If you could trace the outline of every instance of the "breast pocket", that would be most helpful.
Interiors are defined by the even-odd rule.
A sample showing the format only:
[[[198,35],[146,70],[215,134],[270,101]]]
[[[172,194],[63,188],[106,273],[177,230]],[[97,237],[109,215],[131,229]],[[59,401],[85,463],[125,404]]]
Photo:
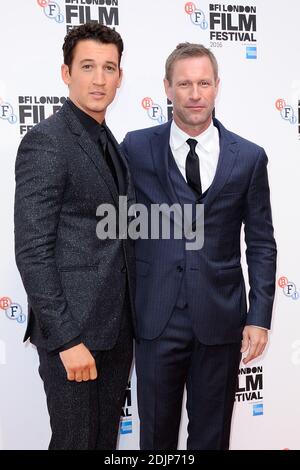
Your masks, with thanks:
[[[231,196],[233,195],[242,197],[245,193],[246,188],[245,187],[245,182],[242,180],[234,178],[228,180],[226,184],[223,187],[221,193],[220,191],[220,196]]]

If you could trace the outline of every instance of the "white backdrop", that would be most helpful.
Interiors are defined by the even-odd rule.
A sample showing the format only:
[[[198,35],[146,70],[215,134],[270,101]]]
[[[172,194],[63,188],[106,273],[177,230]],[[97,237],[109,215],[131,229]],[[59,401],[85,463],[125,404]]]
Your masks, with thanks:
[[[241,370],[233,420],[231,449],[300,449],[300,439],[297,427],[300,420],[299,393],[300,340],[299,293],[299,233],[296,197],[300,179],[300,103],[299,28],[300,4],[298,0],[279,1],[235,0],[212,3],[206,0],[196,0],[192,3],[181,0],[58,0],[18,0],[12,2],[1,0],[2,18],[0,33],[1,60],[0,83],[0,170],[1,174],[0,313],[0,449],[43,449],[47,448],[50,432],[44,392],[38,372],[37,351],[29,344],[22,344],[26,317],[26,296],[14,261],[13,236],[14,162],[19,142],[30,126],[54,112],[61,98],[67,96],[67,90],[60,78],[61,48],[67,29],[90,18],[116,27],[124,39],[125,51],[123,62],[124,80],[117,98],[109,110],[107,122],[120,141],[129,130],[155,125],[168,117],[168,107],[162,84],[165,59],[180,41],[201,42],[215,53],[220,65],[221,88],[216,107],[216,115],[226,127],[263,146],[269,156],[269,173],[275,231],[278,248],[277,288],[270,344],[262,359]],[[124,449],[138,449],[138,424],[135,378],[133,374],[121,426],[119,448]],[[186,417],[184,413],[180,438],[180,448],[185,449]],[[146,97],[151,97],[154,108],[147,109]]]

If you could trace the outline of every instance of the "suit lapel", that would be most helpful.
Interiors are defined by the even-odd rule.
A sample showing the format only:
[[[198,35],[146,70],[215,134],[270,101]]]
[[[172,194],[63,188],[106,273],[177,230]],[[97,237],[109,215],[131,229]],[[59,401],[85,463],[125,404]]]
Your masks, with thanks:
[[[218,129],[220,137],[220,153],[216,171],[215,176],[212,183],[204,202],[206,208],[211,205],[222,189],[231,173],[237,158],[238,152],[237,144],[233,134],[226,130],[222,124],[218,120],[214,119],[214,124]]]
[[[222,124],[218,120],[214,119],[214,123],[218,129],[220,137],[220,154],[215,176],[205,199],[205,205],[208,205],[212,203],[225,184],[232,171],[234,165],[236,161],[238,152],[236,141],[232,133],[226,130]],[[171,121],[158,127],[151,139],[151,147],[152,157],[156,173],[165,192],[170,203],[178,202],[177,196],[173,188],[169,175],[169,166],[168,162],[170,130],[171,122]]]
[[[151,139],[151,150],[153,162],[156,174],[167,197],[170,204],[179,203],[178,198],[175,192],[169,176],[169,153],[170,149],[169,145],[171,120],[165,124],[163,124],[157,128],[154,134]]]
[[[62,112],[67,123],[72,133],[77,136],[78,143],[82,149],[89,157],[93,162],[99,173],[101,178],[103,179],[114,201],[118,208],[119,198],[115,182],[107,165],[103,158],[101,158],[99,154],[99,150],[96,145],[89,136],[72,110],[68,104],[69,103],[65,103],[59,112]]]
[[[101,158],[99,154],[99,150],[96,145],[89,137],[89,136],[85,130],[83,130],[82,134],[79,136],[78,141],[79,144],[84,151],[91,159],[95,165],[100,174],[101,178],[103,179],[115,202],[118,206],[119,196],[114,179],[109,168],[103,158]]]

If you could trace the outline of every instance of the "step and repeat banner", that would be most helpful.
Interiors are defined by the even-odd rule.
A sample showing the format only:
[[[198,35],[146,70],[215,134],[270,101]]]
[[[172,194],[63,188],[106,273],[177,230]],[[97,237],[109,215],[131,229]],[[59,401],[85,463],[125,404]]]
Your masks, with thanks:
[[[126,47],[123,61],[124,79],[115,101],[109,109],[107,122],[120,142],[127,131],[157,125],[172,117],[172,105],[167,101],[163,86],[165,59],[180,41],[198,42],[212,49],[219,62],[221,85],[216,105],[216,115],[227,128],[264,147],[269,158],[269,174],[275,231],[278,248],[278,265],[274,314],[269,345],[263,357],[245,367],[241,366],[232,427],[231,449],[300,449],[298,425],[300,418],[299,394],[300,388],[300,271],[298,208],[297,197],[300,181],[300,51],[299,30],[300,4],[298,0],[233,0],[229,1],[139,0],[1,0],[2,9],[0,35],[1,60],[0,79],[0,201],[1,219],[0,270],[0,449],[47,449],[50,432],[45,396],[38,372],[38,360],[35,347],[22,343],[27,318],[26,297],[14,259],[13,211],[14,191],[14,167],[16,152],[21,139],[36,123],[57,111],[66,99],[67,90],[60,77],[63,38],[72,27],[88,21],[97,21],[116,28],[122,35]],[[120,429],[119,449],[139,449],[139,423],[137,410],[135,373],[133,369],[127,392]],[[179,447],[185,449],[187,418],[184,406]],[[245,257],[243,263],[246,272]]]

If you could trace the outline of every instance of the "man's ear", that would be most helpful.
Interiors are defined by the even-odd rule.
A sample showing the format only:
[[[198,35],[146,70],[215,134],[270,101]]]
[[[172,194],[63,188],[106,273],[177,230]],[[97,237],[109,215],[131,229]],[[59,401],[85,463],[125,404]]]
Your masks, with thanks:
[[[216,87],[215,97],[216,97],[219,91],[220,79],[219,77],[216,81],[216,84],[215,89]]]
[[[164,79],[164,84],[165,92],[168,98],[172,103],[173,101],[173,96],[171,87],[170,82],[166,79]]]
[[[62,64],[61,69],[61,73],[62,79],[66,85],[69,85],[70,83],[70,75],[69,66],[65,64]]]
[[[119,70],[119,79],[117,87],[118,88],[120,87],[122,82],[123,76],[123,70],[121,67]]]

